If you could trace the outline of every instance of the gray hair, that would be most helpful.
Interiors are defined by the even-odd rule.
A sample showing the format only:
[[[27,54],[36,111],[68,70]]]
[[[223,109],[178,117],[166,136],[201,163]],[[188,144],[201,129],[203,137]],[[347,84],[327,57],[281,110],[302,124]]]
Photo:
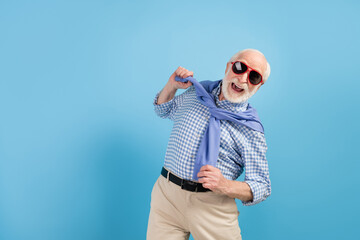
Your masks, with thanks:
[[[262,55],[266,59],[263,53],[262,54],[259,50],[253,49],[245,49],[243,50],[242,50],[233,55],[230,59],[229,62],[233,62],[237,60],[242,53],[246,51],[250,51],[258,53]],[[266,68],[263,78],[264,83],[265,83],[269,76],[271,71],[270,65],[267,60],[267,63]]]

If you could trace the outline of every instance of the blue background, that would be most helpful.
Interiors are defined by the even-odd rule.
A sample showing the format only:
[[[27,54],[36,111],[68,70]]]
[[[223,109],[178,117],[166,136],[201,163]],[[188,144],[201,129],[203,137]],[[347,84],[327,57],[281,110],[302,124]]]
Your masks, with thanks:
[[[249,102],[257,109],[265,127],[268,149],[267,154],[272,184],[272,194],[266,201],[252,207],[244,207],[238,199],[239,221],[244,239],[350,239],[358,236],[359,188],[358,126],[359,120],[359,81],[360,3],[355,1],[198,1],[41,1],[0,1],[0,240],[145,239],[152,187],[160,173],[172,124],[170,120],[156,117],[152,104],[155,95],[179,65],[195,72],[194,77],[200,80],[218,80],[224,76],[225,64],[232,55],[241,49],[254,48],[263,52],[271,65],[272,72],[267,82]]]

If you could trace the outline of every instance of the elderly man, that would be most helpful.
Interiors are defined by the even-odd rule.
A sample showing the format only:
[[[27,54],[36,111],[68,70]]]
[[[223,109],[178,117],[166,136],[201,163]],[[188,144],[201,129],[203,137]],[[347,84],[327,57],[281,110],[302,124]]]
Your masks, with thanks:
[[[262,126],[255,109],[251,107],[247,100],[265,83],[270,74],[270,66],[262,53],[254,49],[245,49],[235,54],[227,63],[223,80],[198,82],[192,77],[194,73],[180,66],[171,76],[166,85],[156,96],[153,103],[158,117],[172,119],[174,123],[167,148],[164,165],[151,193],[151,206],[148,223],[147,240],[176,239],[189,239],[190,233],[198,240],[242,239],[238,221],[239,212],[236,205],[235,198],[240,199],[245,206],[254,205],[266,199],[271,193],[271,186],[266,155],[267,147]],[[245,168],[245,178],[243,182],[235,180],[243,173]],[[177,89],[188,89],[183,93],[175,97]]]

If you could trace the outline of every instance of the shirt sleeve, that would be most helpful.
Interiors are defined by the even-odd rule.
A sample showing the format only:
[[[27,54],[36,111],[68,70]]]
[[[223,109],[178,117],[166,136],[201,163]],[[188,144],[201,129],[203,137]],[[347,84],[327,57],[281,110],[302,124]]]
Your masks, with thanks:
[[[186,96],[190,94],[189,93],[195,89],[193,85],[191,85],[185,92],[181,94],[174,97],[174,98],[167,102],[158,105],[157,103],[159,95],[160,95],[161,91],[158,92],[155,97],[153,103],[154,108],[155,112],[159,117],[164,118],[168,118],[173,121],[174,121],[175,117],[175,114],[177,111],[182,105]]]
[[[268,164],[266,157],[267,146],[264,134],[257,131],[251,131],[248,137],[247,146],[243,154],[244,161],[245,167],[245,181],[250,187],[253,194],[253,198],[252,201],[248,201],[246,202],[242,201],[243,205],[248,206],[254,205],[263,201],[270,196],[271,192],[271,181],[270,183]]]

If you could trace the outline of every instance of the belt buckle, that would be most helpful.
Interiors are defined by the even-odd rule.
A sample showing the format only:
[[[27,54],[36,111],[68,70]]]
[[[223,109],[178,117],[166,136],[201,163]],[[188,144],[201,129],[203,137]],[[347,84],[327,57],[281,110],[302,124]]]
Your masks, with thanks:
[[[196,183],[191,183],[187,181],[184,181],[184,179],[181,179],[181,189],[186,189],[184,190],[192,191],[185,187],[186,186],[192,186],[192,188],[195,184],[195,188],[194,192],[197,192],[198,188],[198,184]]]

